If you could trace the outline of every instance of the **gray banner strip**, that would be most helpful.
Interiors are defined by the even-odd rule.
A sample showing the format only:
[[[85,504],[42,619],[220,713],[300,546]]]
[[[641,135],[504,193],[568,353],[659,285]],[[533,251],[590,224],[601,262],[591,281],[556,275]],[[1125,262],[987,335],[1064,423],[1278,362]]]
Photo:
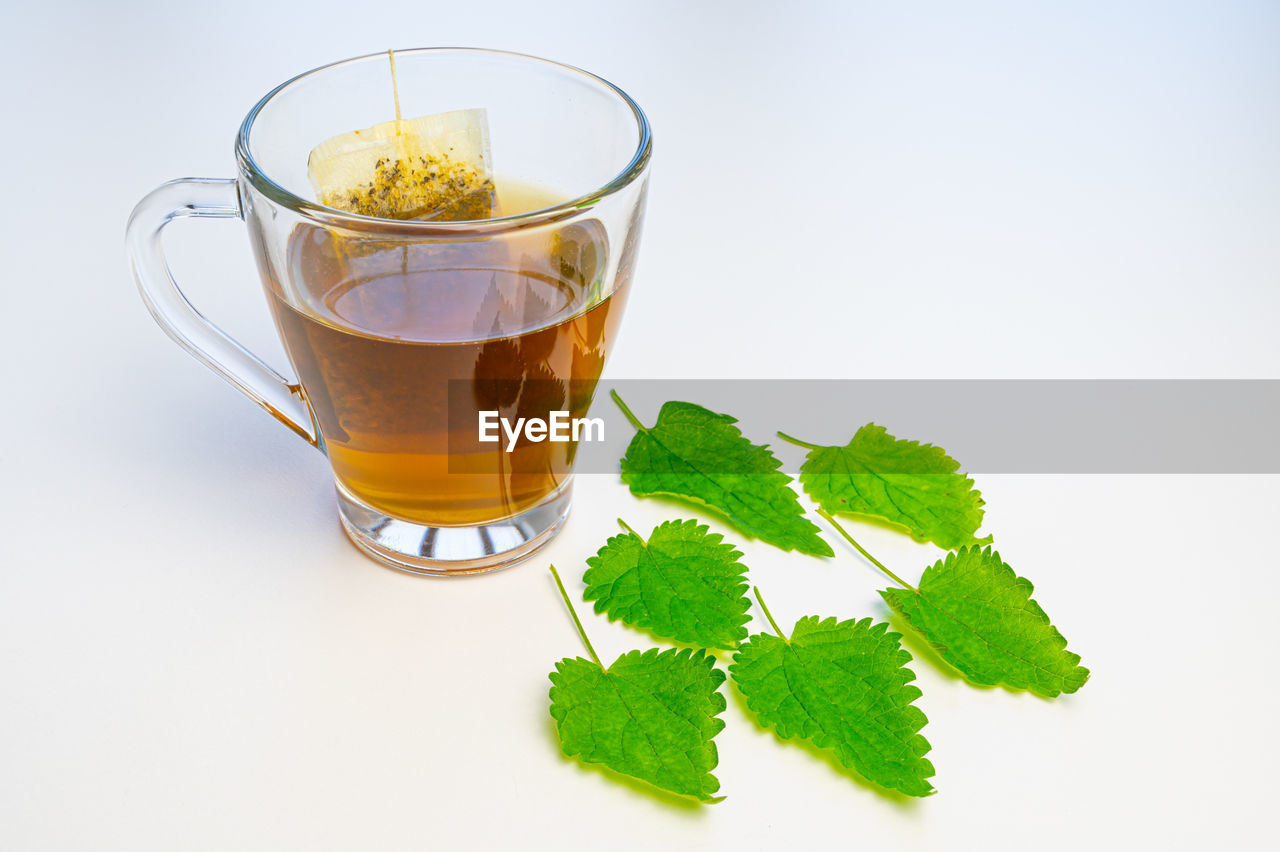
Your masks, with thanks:
[[[737,418],[744,434],[756,444],[770,444],[788,472],[797,471],[806,451],[777,439],[778,429],[814,444],[846,444],[861,425],[874,421],[895,436],[942,446],[971,473],[1280,473],[1280,380],[753,380],[605,381],[598,387],[589,416],[605,419],[605,442],[579,444],[575,468],[583,473],[618,472],[618,461],[635,432],[607,394],[615,389],[645,425],[651,425],[665,400],[685,400]]]

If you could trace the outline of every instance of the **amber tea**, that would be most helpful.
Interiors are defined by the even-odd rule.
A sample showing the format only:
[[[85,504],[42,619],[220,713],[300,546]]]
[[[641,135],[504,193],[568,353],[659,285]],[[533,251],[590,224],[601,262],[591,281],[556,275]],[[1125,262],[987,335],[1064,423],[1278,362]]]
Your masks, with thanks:
[[[290,281],[303,292],[284,294],[278,281],[268,288],[277,325],[319,425],[340,486],[356,499],[390,516],[418,523],[445,526],[483,523],[515,515],[537,504],[560,487],[570,471],[574,444],[519,441],[515,447],[478,441],[477,414],[485,409],[545,415],[552,409],[584,414],[621,315],[628,281],[617,279],[611,295],[598,299],[607,246],[590,220],[561,227],[551,226],[501,240],[394,243],[384,237],[336,236],[332,231],[302,227],[289,240]],[[497,211],[506,216],[548,207],[564,200],[552,192],[511,181],[497,181]],[[449,409],[469,401],[466,412]]]
[[[152,317],[184,348],[328,457],[337,484],[337,517],[355,547],[386,565],[420,574],[461,575],[504,568],[530,556],[562,530],[572,503],[572,472],[580,441],[604,439],[602,413],[588,411],[630,288],[640,233],[652,146],[647,118],[626,92],[592,73],[537,57],[482,49],[424,48],[357,57],[315,68],[273,89],[249,111],[235,139],[235,178],[171,180],[142,199],[130,219],[128,240],[131,268]],[[296,378],[288,377],[210,324],[182,293],[165,262],[160,233],[177,218],[243,218],[271,310]],[[567,420],[570,436],[555,431]]]

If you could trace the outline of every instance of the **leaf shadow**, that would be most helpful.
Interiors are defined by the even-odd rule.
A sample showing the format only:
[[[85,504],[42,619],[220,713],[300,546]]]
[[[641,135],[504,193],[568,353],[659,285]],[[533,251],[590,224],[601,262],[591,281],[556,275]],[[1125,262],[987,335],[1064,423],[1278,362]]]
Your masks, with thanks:
[[[971,683],[955,668],[944,660],[932,644],[916,631],[901,617],[885,606],[886,618],[892,630],[900,634],[902,646],[912,654],[913,659],[923,660],[933,667],[939,674],[949,680],[963,682],[974,688],[988,690],[996,688],[992,686]]]
[[[832,750],[817,747],[807,740],[796,738],[785,739],[779,736],[774,728],[762,729],[755,721],[755,717],[733,679],[729,678],[729,692],[743,715],[761,730],[766,731],[776,742],[801,749],[825,764],[835,773],[885,801],[891,806],[902,813],[924,815],[920,803],[922,797],[913,797],[894,790],[887,789],[867,780],[857,773],[841,764]]]
[[[928,543],[913,536],[911,529],[907,526],[879,516],[869,514],[853,513],[847,509],[831,513],[844,521],[871,526],[894,532],[905,536],[917,544],[923,544]]]
[[[789,548],[784,548],[759,536],[742,529],[724,510],[695,498],[678,495],[668,492],[657,492],[637,494],[633,490],[632,495],[645,500],[651,500],[663,505],[696,514],[695,519],[700,523],[706,524],[713,532],[722,533],[715,525],[723,527],[745,540],[769,545],[784,553],[792,553],[814,559],[832,559],[832,556],[810,554]],[[818,538],[824,542],[830,544],[819,533]],[[812,520],[807,513],[801,517]],[[741,545],[734,545],[741,549]]]
[[[737,646],[731,648],[709,647],[703,644],[692,643],[661,635],[648,628],[634,625],[617,616],[612,615],[605,611],[599,611],[594,608],[595,601],[583,601],[590,607],[593,614],[606,617],[609,623],[621,625],[625,629],[644,636],[652,642],[665,646],[669,646],[682,650],[686,649],[695,652],[702,651],[720,663],[724,663],[724,655],[733,655],[741,644],[746,641],[746,637],[739,641]]]
[[[545,721],[546,729],[555,754],[562,763],[571,765],[580,771],[594,774],[668,806],[688,819],[705,819],[705,805],[716,802],[704,802],[668,791],[644,781],[614,770],[602,764],[590,763],[565,755],[560,746],[559,736],[554,719],[548,716]]]
[[[973,682],[943,658],[929,641],[907,624],[902,617],[891,611],[887,618],[892,629],[902,635],[902,644],[914,657],[927,661],[939,674],[950,680],[962,682],[970,688],[983,691],[1000,691],[1016,696],[1027,696],[1045,703],[1052,703],[1056,700],[1039,694],[1031,690],[1012,687],[1005,684],[983,684]]]

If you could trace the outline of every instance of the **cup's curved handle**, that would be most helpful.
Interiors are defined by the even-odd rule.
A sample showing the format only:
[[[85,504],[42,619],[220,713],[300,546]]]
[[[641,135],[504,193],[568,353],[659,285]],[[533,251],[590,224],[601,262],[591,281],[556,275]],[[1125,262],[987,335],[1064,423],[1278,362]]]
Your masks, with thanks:
[[[235,179],[186,178],[165,182],[141,200],[132,213],[127,227],[127,246],[132,270],[141,294],[153,318],[170,337],[200,361],[209,367],[314,446],[321,447],[320,432],[300,386],[289,381],[206,319],[183,295],[166,264],[160,233],[174,219],[184,217],[243,218]]]

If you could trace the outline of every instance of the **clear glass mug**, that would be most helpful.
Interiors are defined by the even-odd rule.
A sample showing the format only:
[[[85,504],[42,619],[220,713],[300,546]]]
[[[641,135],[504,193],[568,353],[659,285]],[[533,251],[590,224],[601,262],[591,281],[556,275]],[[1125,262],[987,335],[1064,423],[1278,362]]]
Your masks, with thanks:
[[[391,221],[320,206],[307,177],[307,154],[322,140],[391,119],[393,97],[387,53],[341,61],[300,75],[271,91],[248,113],[236,139],[237,179],[175,179],[142,199],[129,222],[127,240],[134,277],[154,319],[175,341],[328,456],[334,471],[341,525],[360,550],[393,567],[428,574],[476,573],[514,564],[554,537],[570,510],[574,442],[480,442],[479,413],[496,410],[502,416],[585,415],[618,326],[632,277],[645,199],[652,138],[643,111],[619,88],[582,70],[533,57],[479,49],[418,49],[394,54],[400,106],[405,118],[483,106],[487,109],[498,198],[524,196],[526,211],[473,221]],[[292,383],[203,318],[181,293],[166,264],[159,235],[177,217],[243,218],[275,322],[298,380]]]

